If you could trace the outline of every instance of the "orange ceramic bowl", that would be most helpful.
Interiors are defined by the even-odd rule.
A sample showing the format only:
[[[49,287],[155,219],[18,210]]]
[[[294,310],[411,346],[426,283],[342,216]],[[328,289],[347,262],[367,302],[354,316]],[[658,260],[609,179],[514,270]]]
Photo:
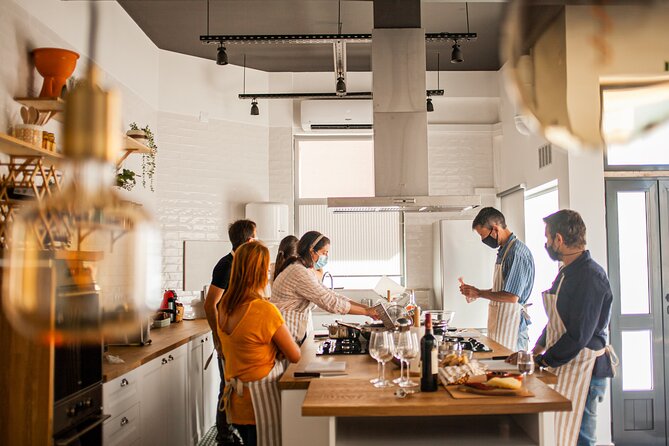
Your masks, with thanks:
[[[44,78],[44,83],[39,97],[59,97],[68,77],[70,77],[74,71],[79,55],[78,53],[68,50],[57,48],[38,48],[33,50],[34,63],[37,70]]]

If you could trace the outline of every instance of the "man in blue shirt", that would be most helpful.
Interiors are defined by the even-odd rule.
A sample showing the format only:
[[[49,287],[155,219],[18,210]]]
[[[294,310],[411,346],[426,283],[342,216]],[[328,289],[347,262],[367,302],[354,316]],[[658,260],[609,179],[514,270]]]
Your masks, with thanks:
[[[460,292],[471,302],[477,298],[489,299],[488,320],[488,336],[495,341],[512,350],[527,350],[529,338],[528,333],[529,317],[525,309],[533,287],[535,270],[532,254],[526,245],[515,236],[506,225],[504,214],[494,208],[486,207],[481,210],[472,223],[472,229],[478,233],[483,243],[493,249],[498,249],[492,290],[482,290],[461,281]]]
[[[613,366],[617,360],[613,351],[607,344],[608,330],[613,297],[608,278],[603,268],[594,261],[586,247],[586,227],[579,214],[570,210],[562,210],[545,218],[546,251],[552,260],[561,261],[563,265],[550,289],[543,293],[544,306],[548,317],[548,322],[533,350],[536,364],[546,368],[558,375],[556,390],[572,401],[574,411],[556,416],[557,444],[585,446],[595,446],[596,415],[597,403],[602,401],[606,387],[606,378],[613,376]],[[515,358],[511,357],[507,360],[512,362]]]

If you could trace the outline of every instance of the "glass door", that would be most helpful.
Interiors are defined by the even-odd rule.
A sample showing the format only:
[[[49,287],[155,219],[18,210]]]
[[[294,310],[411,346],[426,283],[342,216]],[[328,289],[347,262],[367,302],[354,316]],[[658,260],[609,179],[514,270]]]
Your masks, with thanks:
[[[667,189],[669,182],[645,180],[606,180],[608,256],[609,274],[614,297],[611,325],[611,341],[621,360],[617,375],[612,381],[612,402],[613,438],[616,445],[667,445],[666,401],[665,389],[668,384],[665,379],[668,334],[665,330],[669,303],[665,299],[669,278],[669,223]]]

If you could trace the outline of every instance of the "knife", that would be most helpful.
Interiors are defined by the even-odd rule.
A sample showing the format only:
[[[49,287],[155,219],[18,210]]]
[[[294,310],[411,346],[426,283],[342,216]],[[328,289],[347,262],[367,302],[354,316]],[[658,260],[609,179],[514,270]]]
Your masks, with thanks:
[[[506,360],[509,356],[507,355],[505,356],[492,356],[491,359],[494,360]]]
[[[311,377],[315,378],[333,376],[338,376],[347,375],[347,373],[343,372],[333,372],[329,373],[323,372],[294,372],[294,377],[296,378]]]

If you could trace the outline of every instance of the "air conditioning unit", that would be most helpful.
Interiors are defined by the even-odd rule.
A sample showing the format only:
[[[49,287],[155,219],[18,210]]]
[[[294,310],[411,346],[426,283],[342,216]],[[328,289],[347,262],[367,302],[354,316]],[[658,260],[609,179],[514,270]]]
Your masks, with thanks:
[[[373,116],[373,109],[372,100],[334,100],[305,100],[301,102],[301,123],[304,131],[337,131],[368,130],[372,128]]]

